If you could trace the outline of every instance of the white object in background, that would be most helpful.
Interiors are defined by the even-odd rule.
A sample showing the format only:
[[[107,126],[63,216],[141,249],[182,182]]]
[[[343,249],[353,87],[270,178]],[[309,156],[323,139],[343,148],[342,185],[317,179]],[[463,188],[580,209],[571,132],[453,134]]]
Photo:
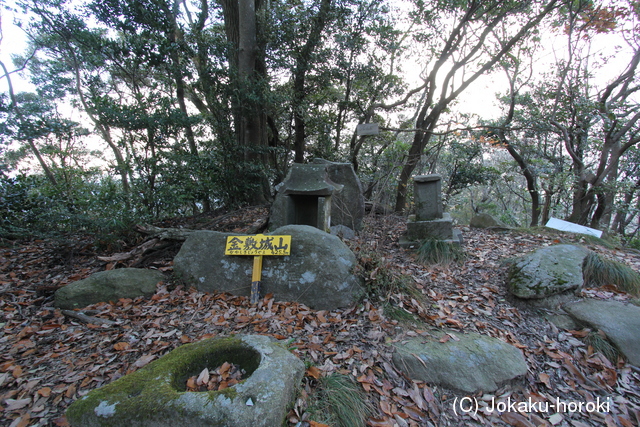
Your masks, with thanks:
[[[545,226],[547,227],[559,230],[590,235],[600,238],[602,234],[602,231],[591,228],[573,223],[555,218],[551,217]]]
[[[365,124],[360,124],[356,126],[357,135],[359,136],[368,135],[378,135],[379,133],[379,127],[377,123],[369,123]]]

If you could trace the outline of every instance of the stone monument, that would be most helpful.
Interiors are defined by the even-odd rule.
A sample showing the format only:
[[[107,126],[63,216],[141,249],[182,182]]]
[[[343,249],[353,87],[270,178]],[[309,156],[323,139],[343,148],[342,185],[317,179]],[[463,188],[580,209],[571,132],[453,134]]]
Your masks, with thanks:
[[[441,189],[442,176],[438,174],[414,176],[414,195],[416,211],[415,220],[409,220],[407,223],[407,231],[405,235],[401,237],[399,243],[403,248],[410,249],[416,249],[421,241],[427,239],[435,239],[457,244],[461,244],[462,240],[461,231],[453,229],[451,215],[443,212]]]
[[[326,160],[317,158],[313,160],[313,164],[325,164],[330,181],[343,186],[342,190],[334,194],[332,198],[331,219],[331,226],[344,226],[356,231],[361,231],[363,219],[365,212],[365,206],[362,188],[359,178],[357,176],[351,163],[343,163],[333,162]]]
[[[329,178],[326,164],[293,164],[285,180],[276,187],[277,193],[276,198],[271,208],[269,226],[271,230],[287,225],[308,225],[329,232],[331,224],[331,206],[334,195],[342,190],[343,186],[334,182]]]

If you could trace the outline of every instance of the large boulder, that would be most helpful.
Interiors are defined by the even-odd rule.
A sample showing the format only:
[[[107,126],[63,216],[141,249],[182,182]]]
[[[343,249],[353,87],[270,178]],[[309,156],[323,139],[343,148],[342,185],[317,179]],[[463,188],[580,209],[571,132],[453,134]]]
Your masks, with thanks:
[[[527,299],[544,298],[567,291],[579,288],[583,285],[582,264],[589,251],[583,247],[563,244],[541,248],[520,258],[511,265],[507,281],[507,287],[510,293],[520,298]]]
[[[357,263],[355,255],[339,238],[311,226],[299,225],[288,225],[274,230],[270,235],[291,235],[291,250],[289,256],[264,256],[262,270],[262,295],[272,293],[277,300],[301,302],[315,309],[333,309],[350,305],[358,299],[362,292],[362,281],[353,271]],[[224,256],[226,238],[232,234],[209,231],[197,231],[190,235],[174,259],[174,272],[183,282],[205,292],[220,291],[245,296],[250,295],[250,290],[253,262],[253,256]]]
[[[71,309],[82,308],[95,303],[101,302],[116,301],[122,298],[135,298],[140,296],[149,297],[155,293],[157,284],[165,279],[162,272],[155,270],[124,268],[96,273],[85,279],[71,283],[57,290],[55,294],[55,306],[62,309]]]
[[[65,413],[70,424],[75,427],[110,426],[139,426],[160,427],[189,426],[266,427],[281,426],[304,373],[304,364],[278,342],[266,336],[236,336],[219,339],[213,338],[182,346],[135,372],[91,392],[71,405]],[[199,375],[204,369],[215,370],[225,362],[235,364],[245,371],[244,380],[235,385],[220,391],[215,390],[199,392],[186,391],[186,382],[188,378]]]
[[[474,333],[464,334],[448,332],[455,337],[443,342],[439,339],[416,338],[394,344],[395,350],[392,359],[395,367],[413,379],[469,393],[484,391],[489,392],[494,391],[504,383],[526,374],[527,366],[522,352],[517,348],[498,339]]]
[[[564,309],[569,315],[580,323],[596,329],[602,330],[608,338],[628,360],[633,365],[640,367],[640,307],[615,301],[587,299],[581,301],[565,305]]]
[[[471,218],[470,225],[471,228],[509,228],[509,227],[489,214],[485,213],[480,213]]]

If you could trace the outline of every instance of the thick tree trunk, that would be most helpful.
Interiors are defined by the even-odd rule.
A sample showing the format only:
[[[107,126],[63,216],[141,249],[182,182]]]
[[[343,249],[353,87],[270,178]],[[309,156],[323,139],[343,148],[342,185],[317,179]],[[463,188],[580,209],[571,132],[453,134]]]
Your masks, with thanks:
[[[269,182],[264,172],[267,162],[266,149],[267,145],[266,116],[261,85],[261,80],[266,72],[259,57],[258,32],[256,11],[262,2],[253,0],[222,0],[223,11],[227,38],[235,48],[235,52],[229,57],[233,76],[235,71],[236,87],[239,93],[234,106],[234,118],[236,129],[237,142],[243,156],[241,160],[245,165],[254,168],[256,174],[252,178],[254,186],[251,191],[243,195],[241,202],[256,204],[265,204],[270,197]]]

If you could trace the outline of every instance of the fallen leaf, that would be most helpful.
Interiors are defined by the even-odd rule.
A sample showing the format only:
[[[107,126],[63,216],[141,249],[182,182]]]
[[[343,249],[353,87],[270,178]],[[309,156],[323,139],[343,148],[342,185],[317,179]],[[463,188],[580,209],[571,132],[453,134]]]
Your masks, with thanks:
[[[545,384],[547,386],[545,387],[551,388],[550,382],[550,378],[548,374],[541,372],[539,375],[539,381]]]
[[[306,374],[309,376],[313,377],[314,379],[318,379],[320,378],[322,373],[317,367],[313,366],[312,366],[306,370]]]
[[[37,394],[38,394],[43,397],[49,397],[52,391],[50,387],[44,387],[38,390],[37,389]]]
[[[129,349],[130,345],[128,342],[119,342],[115,344],[114,345],[114,349],[117,351],[122,351],[128,349]]]
[[[7,399],[5,400],[6,406],[4,409],[6,411],[12,411],[24,408],[25,407],[31,403],[31,399],[29,398],[26,398],[22,399]]]
[[[19,379],[22,374],[22,367],[20,366],[15,366],[17,367],[13,368],[13,372],[11,372],[11,375],[13,375],[13,378]]]
[[[149,354],[148,355],[144,355],[134,362],[133,365],[138,368],[141,368],[145,366],[156,358],[158,356]]]
[[[197,378],[196,381],[196,385],[205,385],[209,382],[210,376],[208,368],[205,367],[201,372]]]

